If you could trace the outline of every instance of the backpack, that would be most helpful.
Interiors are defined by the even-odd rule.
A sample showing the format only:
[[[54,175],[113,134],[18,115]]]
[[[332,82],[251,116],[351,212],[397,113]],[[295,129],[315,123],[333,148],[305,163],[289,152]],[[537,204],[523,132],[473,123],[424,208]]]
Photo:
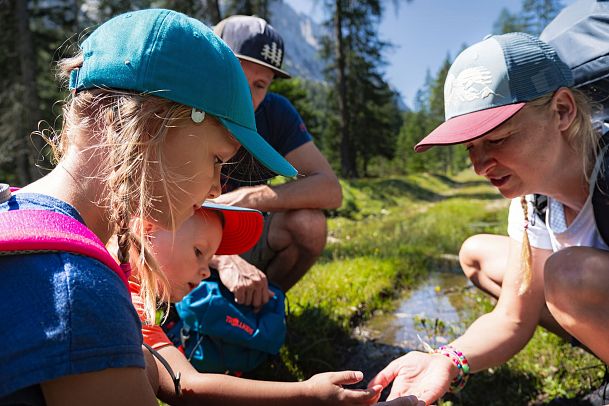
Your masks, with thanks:
[[[559,56],[571,69],[576,87],[583,91],[592,100],[603,108],[594,112],[593,120],[597,123],[609,122],[609,55],[609,2],[597,0],[578,0],[562,10],[548,25],[540,35],[540,39],[546,42],[556,50]],[[590,192],[596,227],[605,244],[609,245],[609,153],[609,133],[604,132],[600,143],[601,148],[593,171],[590,178]],[[535,195],[534,204],[535,211],[545,223],[546,200],[544,195]]]
[[[591,196],[591,200],[596,228],[603,241],[609,246],[609,149],[609,131],[603,135],[601,142],[601,149],[597,158],[596,163],[590,178],[589,192]],[[544,223],[546,219],[547,203],[547,195],[534,194],[533,206],[535,214],[541,218]]]
[[[61,213],[45,210],[8,210],[0,213],[0,255],[17,255],[48,252],[59,252],[63,251],[90,257],[99,261],[114,271],[128,288],[128,271],[121,268],[109,253],[104,245],[94,233],[78,220]]]
[[[285,302],[285,294],[278,288],[269,282],[269,288],[276,294],[256,313],[251,306],[246,306],[235,303],[233,294],[221,283],[217,271],[212,270],[212,275],[201,283],[180,302],[176,303],[162,327],[174,345],[183,350],[186,357],[199,372],[226,373],[234,373],[249,372],[266,360],[269,355],[276,355],[284,342],[286,333]]]

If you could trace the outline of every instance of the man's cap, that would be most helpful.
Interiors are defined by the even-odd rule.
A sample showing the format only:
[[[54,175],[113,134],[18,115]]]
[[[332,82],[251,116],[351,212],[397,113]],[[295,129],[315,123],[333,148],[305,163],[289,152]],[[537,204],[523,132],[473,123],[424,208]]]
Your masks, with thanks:
[[[561,11],[548,25],[540,35],[540,39],[546,42],[554,48],[562,60],[571,68],[575,86],[583,86],[609,76],[609,1],[595,0],[578,0]]]
[[[298,172],[257,133],[249,86],[239,63],[230,48],[202,23],[178,12],[161,9],[147,9],[123,14],[113,18],[96,29],[81,45],[84,60],[82,68],[73,70],[70,79],[70,87],[74,91],[97,88],[129,90],[162,97],[208,113],[216,117],[240,143],[267,167],[277,173],[286,176],[294,176]]]
[[[553,92],[561,87],[573,86],[573,78],[569,67],[561,61],[554,49],[547,44],[528,34],[522,33],[509,33],[507,34],[490,36],[466,49],[456,58],[448,72],[444,87],[445,109],[445,122],[438,127],[415,146],[415,152],[422,152],[433,146],[459,144],[479,138],[502,124],[519,111],[527,102]]]
[[[243,253],[249,250],[258,242],[263,230],[263,215],[257,210],[234,206],[223,205],[205,201],[201,208],[203,210],[210,210],[220,212],[223,218],[223,233],[221,241],[215,255],[234,255]]]
[[[284,46],[283,39],[271,25],[261,18],[253,16],[236,15],[227,18],[219,22],[214,28],[214,32],[228,44],[238,58],[250,61],[269,68],[274,72],[276,76],[283,78],[290,78],[289,74],[281,68],[284,57]]]

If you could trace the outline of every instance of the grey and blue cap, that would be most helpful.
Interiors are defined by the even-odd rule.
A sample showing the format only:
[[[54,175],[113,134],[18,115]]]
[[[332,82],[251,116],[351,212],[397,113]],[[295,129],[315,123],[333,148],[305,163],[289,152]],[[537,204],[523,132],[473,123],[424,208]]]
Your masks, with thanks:
[[[268,168],[281,175],[294,176],[298,172],[257,133],[250,89],[239,62],[229,47],[201,22],[174,11],[159,9],[149,9],[119,15],[98,27],[81,45],[84,60],[81,68],[73,71],[70,80],[70,88],[75,91],[98,88],[129,90],[159,96],[201,110],[216,117],[246,149]]]
[[[573,86],[573,79],[569,67],[561,61],[554,49],[547,44],[528,34],[522,33],[510,33],[488,37],[482,41],[467,48],[456,58],[447,75],[444,89],[446,121],[415,146],[416,152],[422,152],[435,145],[449,145],[462,143],[481,137],[506,121],[519,111],[527,102],[553,92],[561,87]]]
[[[214,28],[214,32],[228,44],[238,58],[252,62],[266,67],[272,70],[276,76],[283,78],[289,78],[290,76],[287,72],[281,69],[284,56],[284,43],[282,38],[276,30],[263,19],[255,16],[233,15],[219,22]]]

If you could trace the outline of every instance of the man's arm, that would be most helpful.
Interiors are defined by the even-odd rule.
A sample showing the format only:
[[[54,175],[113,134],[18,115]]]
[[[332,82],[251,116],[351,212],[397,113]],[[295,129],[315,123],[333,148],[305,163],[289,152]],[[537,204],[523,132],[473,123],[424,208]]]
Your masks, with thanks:
[[[262,185],[241,187],[231,192],[222,195],[213,201],[217,203],[240,206],[273,212],[294,209],[327,209],[338,208],[342,203],[342,190],[337,178],[326,159],[311,140],[288,153],[285,157],[299,172],[298,178],[294,181],[276,186]]]

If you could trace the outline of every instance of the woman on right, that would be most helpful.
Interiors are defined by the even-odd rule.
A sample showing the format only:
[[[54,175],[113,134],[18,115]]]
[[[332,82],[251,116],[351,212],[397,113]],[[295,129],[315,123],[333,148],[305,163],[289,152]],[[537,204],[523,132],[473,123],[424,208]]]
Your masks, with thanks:
[[[497,286],[498,301],[493,311],[478,318],[460,338],[429,353],[411,352],[389,364],[368,384],[385,386],[394,381],[389,399],[411,393],[430,404],[449,390],[457,391],[465,385],[469,374],[506,362],[526,345],[540,321],[545,320],[583,344],[605,363],[609,362],[609,313],[605,310],[609,304],[609,248],[597,230],[591,196],[598,177],[604,176],[604,171],[598,171],[597,156],[601,157],[602,139],[591,125],[591,106],[582,93],[574,89],[571,71],[547,44],[527,34],[511,33],[487,38],[463,51],[450,68],[445,84],[445,121],[414,148],[419,153],[433,146],[464,144],[477,174],[486,177],[506,198],[511,198],[507,268],[501,284]],[[535,213],[534,194],[548,196],[545,222]]]

